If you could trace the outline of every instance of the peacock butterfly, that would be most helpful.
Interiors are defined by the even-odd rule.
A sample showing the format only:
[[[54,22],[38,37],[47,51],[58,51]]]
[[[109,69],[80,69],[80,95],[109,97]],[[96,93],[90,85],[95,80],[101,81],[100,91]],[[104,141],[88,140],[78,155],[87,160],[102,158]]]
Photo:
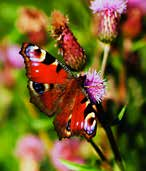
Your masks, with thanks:
[[[36,45],[29,43],[23,43],[20,53],[23,56],[26,68],[26,74],[28,78],[28,86],[31,98],[30,97],[30,101],[38,107],[41,111],[45,113],[49,116],[56,114],[54,121],[54,125],[58,135],[60,139],[63,138],[68,138],[74,135],[79,135],[83,136],[88,140],[92,138],[96,133],[97,122],[96,109],[94,104],[90,100],[87,95],[83,86],[83,83],[86,77],[82,76],[74,76],[70,70],[66,66],[60,62],[50,54]]]

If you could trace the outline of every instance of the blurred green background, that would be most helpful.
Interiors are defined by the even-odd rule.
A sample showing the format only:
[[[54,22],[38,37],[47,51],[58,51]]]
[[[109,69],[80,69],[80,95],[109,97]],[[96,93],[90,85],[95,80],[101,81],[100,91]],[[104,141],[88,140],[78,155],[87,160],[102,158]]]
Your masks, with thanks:
[[[88,61],[87,68],[93,67],[99,70],[102,60],[103,49],[101,44],[98,42],[96,34],[96,22],[90,9],[89,8],[89,0],[81,0],[75,1],[59,0],[19,0],[21,1],[2,0],[0,3],[0,171],[15,171],[20,170],[20,161],[16,154],[17,143],[20,138],[28,134],[32,134],[37,136],[43,140],[48,145],[48,149],[52,147],[57,138],[57,136],[52,123],[53,119],[46,116],[37,110],[33,105],[29,103],[29,96],[27,88],[27,79],[25,75],[25,70],[19,57],[18,53],[20,49],[22,42],[26,41],[39,43],[47,50],[54,55],[58,57],[57,49],[54,45],[55,43],[49,35],[50,31],[49,20],[51,13],[54,9],[60,10],[61,12],[69,17],[70,22],[69,26],[80,43],[87,53]],[[116,117],[119,112],[125,104],[127,105],[126,112],[120,124],[114,127],[113,128],[120,151],[126,166],[126,171],[145,171],[146,167],[146,147],[145,143],[146,131],[146,50],[146,14],[138,12],[136,16],[133,17],[134,22],[129,22],[129,17],[132,9],[141,11],[141,8],[129,7],[126,14],[122,16],[119,28],[119,34],[116,40],[113,42],[107,65],[105,76],[108,83],[107,97],[105,99],[105,108],[109,114],[108,118],[109,122]],[[23,24],[23,17],[20,18],[21,14],[20,9],[23,7],[37,8],[37,10],[42,11],[48,18],[48,25],[44,31],[49,30],[44,39],[44,34],[39,40],[38,36],[21,30],[21,28],[18,23],[21,19]],[[86,164],[88,164],[98,168],[99,158],[89,149],[86,154],[82,154]],[[40,170],[44,171],[49,170],[55,170],[51,160],[51,155],[45,155],[45,159],[40,164]],[[108,140],[105,145],[101,129],[100,127],[97,131],[97,135],[95,138],[101,145],[110,159],[111,153],[108,152]],[[82,148],[87,148],[88,144],[82,144]],[[135,23],[135,28],[133,28],[133,23]],[[136,33],[132,32],[137,29]],[[16,60],[13,59],[17,56]],[[139,26],[138,30],[136,26]]]

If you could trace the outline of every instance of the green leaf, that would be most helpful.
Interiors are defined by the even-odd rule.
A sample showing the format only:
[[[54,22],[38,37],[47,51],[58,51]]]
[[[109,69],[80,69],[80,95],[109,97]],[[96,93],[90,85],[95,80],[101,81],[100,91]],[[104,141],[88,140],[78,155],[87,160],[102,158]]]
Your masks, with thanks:
[[[126,108],[126,104],[121,110],[119,114],[118,113],[118,117],[119,121],[122,120],[123,117],[125,113]]]
[[[74,171],[90,171],[88,170],[93,171],[102,171],[100,168],[100,170],[96,168],[92,167],[88,165],[83,164],[79,164],[65,160],[62,159],[60,160],[62,164],[63,164],[68,168]]]

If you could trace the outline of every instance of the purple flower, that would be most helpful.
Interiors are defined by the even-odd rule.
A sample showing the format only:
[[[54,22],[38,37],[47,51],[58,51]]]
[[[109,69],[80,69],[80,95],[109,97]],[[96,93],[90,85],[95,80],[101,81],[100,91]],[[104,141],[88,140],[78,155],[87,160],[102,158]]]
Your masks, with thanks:
[[[21,138],[18,142],[16,148],[16,154],[19,158],[23,159],[28,158],[30,158],[36,161],[39,161],[43,159],[44,155],[44,148],[43,144],[40,139],[36,136],[32,135],[28,135],[26,136]]]
[[[24,61],[20,54],[19,55],[20,47],[16,45],[10,45],[12,46],[8,46],[7,49],[6,54],[7,52],[7,58],[12,67],[17,68],[18,68],[18,69],[23,67],[24,65]]]
[[[146,14],[146,0],[128,0],[128,6],[131,8],[137,8],[141,10],[142,13],[143,11],[143,14]]]
[[[120,14],[121,14],[126,11],[127,5],[127,0],[95,0],[91,2],[91,6],[90,7],[93,11],[93,13],[101,12],[103,11],[110,10],[115,11]]]
[[[72,139],[65,139],[61,141],[59,141],[57,140],[54,145],[53,150],[52,148],[51,155],[52,161],[55,167],[58,171],[69,171],[69,169],[60,162],[60,159],[63,159],[78,163],[84,163],[84,161],[81,156],[79,150],[80,152],[80,143],[78,139],[74,138]]]
[[[100,73],[98,73],[94,70],[89,70],[86,74],[86,78],[84,84],[85,90],[86,88],[87,94],[88,94],[90,99],[95,103],[98,102],[98,103],[101,102],[101,101],[103,98],[105,94],[105,83],[103,79],[101,77]]]
[[[23,67],[24,65],[24,61],[20,54],[19,55],[20,47],[17,45],[11,45],[3,44],[5,45],[1,45],[0,48],[0,61],[2,61],[5,65],[9,64],[9,67],[14,68],[18,68],[18,69]]]
[[[93,13],[97,13],[98,15],[98,24],[97,31],[99,40],[105,43],[110,43],[117,37],[118,31],[118,26],[120,17],[122,13],[126,11],[127,5],[127,0],[95,0],[91,2],[91,6],[90,7],[93,11]]]

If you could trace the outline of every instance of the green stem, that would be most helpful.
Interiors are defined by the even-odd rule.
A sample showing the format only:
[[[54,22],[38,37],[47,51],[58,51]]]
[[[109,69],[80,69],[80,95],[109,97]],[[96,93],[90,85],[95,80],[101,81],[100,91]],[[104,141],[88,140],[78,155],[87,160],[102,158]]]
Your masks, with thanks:
[[[117,164],[121,170],[122,171],[126,170],[124,168],[124,167],[120,153],[116,142],[114,138],[113,133],[110,127],[104,127],[104,129],[106,133],[111,146],[112,150],[114,154],[115,158]]]
[[[106,113],[105,113],[101,104],[97,104],[98,113],[98,117],[99,121],[103,127],[107,135],[109,142],[111,146],[111,148],[115,157],[115,160],[121,171],[124,171],[125,170],[124,167],[120,153],[116,142],[112,131],[110,126],[108,124],[106,120],[105,121],[106,115]]]
[[[110,44],[104,44],[104,52],[102,64],[101,69],[101,77],[103,78],[106,66],[109,53],[110,49]]]
[[[89,140],[89,142],[97,153],[100,157],[102,161],[104,161],[108,163],[108,160],[107,159],[99,147],[95,144],[93,140],[91,140],[93,139]]]

